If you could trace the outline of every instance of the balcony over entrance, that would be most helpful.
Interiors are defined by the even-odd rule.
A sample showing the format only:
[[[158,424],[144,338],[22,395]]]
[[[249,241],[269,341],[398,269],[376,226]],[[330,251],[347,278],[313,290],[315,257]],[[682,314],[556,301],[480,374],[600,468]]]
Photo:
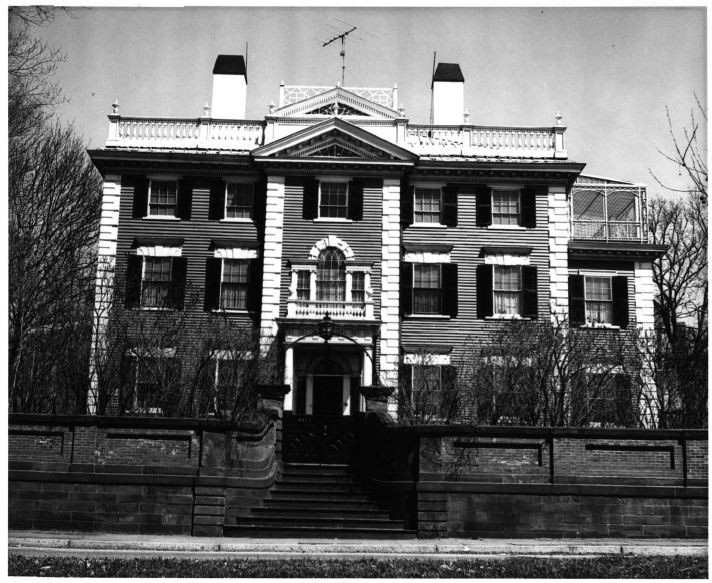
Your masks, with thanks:
[[[575,240],[606,241],[622,241],[647,242],[646,213],[646,191],[644,186],[630,183],[616,183],[602,179],[595,180],[591,177],[581,177],[571,190],[570,214],[571,218],[571,238]]]

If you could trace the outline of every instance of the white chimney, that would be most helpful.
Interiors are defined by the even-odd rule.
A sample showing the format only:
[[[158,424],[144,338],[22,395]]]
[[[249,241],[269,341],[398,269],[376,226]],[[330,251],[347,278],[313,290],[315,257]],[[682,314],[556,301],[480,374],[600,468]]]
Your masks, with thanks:
[[[438,63],[432,82],[433,116],[433,125],[459,125],[463,124],[464,104],[464,78],[458,64],[450,63]]]
[[[212,117],[219,119],[245,119],[246,111],[246,89],[247,81],[245,60],[242,55],[219,55],[216,60],[213,71],[212,102]]]

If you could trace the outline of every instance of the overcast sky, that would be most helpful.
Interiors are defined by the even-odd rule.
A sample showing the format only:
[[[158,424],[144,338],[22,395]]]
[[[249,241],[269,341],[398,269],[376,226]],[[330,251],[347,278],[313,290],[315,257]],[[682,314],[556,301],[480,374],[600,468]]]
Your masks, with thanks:
[[[433,52],[439,62],[459,63],[465,78],[465,104],[475,125],[553,126],[556,112],[562,113],[569,160],[588,163],[584,172],[650,184],[648,192],[657,192],[648,168],[676,186],[685,186],[674,167],[663,161],[657,149],[670,150],[665,106],[678,127],[688,123],[695,93],[706,105],[706,12],[704,8],[330,8],[94,8],[59,13],[54,23],[37,30],[38,34],[65,53],[66,61],[60,65],[56,77],[69,101],[59,109],[63,118],[72,122],[91,148],[104,146],[111,103],[118,98],[122,115],[198,117],[211,97],[211,72],[217,54],[243,54],[249,42],[247,117],[256,120],[265,114],[270,101],[278,102],[278,85],[333,85],[341,78],[340,42],[322,48],[323,43],[356,25],[346,44],[346,86],[390,87],[398,83],[400,99],[412,123],[428,123]]]

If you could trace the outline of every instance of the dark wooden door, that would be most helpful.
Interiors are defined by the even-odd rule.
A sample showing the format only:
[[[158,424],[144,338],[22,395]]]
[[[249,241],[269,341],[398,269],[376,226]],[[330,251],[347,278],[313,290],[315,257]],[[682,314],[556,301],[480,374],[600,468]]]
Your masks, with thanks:
[[[349,416],[303,415],[296,415],[286,411],[283,420],[283,456],[285,462],[297,463],[313,463],[324,464],[351,463],[354,456],[356,444],[358,418]]]
[[[343,376],[313,376],[313,402],[312,410],[314,415],[339,416],[343,414]]]

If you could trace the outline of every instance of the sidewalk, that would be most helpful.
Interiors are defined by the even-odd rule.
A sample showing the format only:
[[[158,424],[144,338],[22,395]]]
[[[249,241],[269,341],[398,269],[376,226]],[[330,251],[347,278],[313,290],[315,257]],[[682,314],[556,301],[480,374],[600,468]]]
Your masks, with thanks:
[[[431,558],[489,558],[525,556],[580,557],[607,555],[708,555],[708,539],[466,539],[402,540],[318,539],[264,539],[97,533],[20,531],[12,531],[8,531],[8,549],[10,553],[41,555],[148,556],[175,556],[188,558],[273,557],[313,556],[323,558],[376,557],[388,556]]]

